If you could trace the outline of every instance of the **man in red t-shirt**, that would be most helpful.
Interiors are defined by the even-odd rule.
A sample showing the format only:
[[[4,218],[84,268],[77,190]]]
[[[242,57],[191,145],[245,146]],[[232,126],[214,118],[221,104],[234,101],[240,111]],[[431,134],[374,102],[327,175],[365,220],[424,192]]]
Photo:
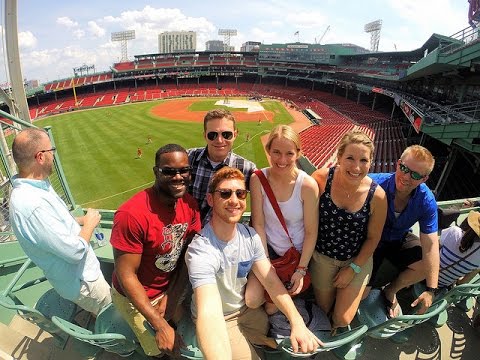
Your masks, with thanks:
[[[190,177],[190,168],[186,151],[183,147],[175,144],[169,144],[160,148],[156,153],[154,170],[155,182],[152,187],[138,193],[122,205],[115,214],[111,238],[111,243],[114,250],[115,270],[113,277],[112,299],[115,306],[129,324],[137,336],[143,349],[147,355],[154,356],[164,353],[178,355],[183,342],[167,321],[174,316],[188,283],[184,260],[184,251],[194,234],[200,230],[201,224],[196,200],[187,193]]]

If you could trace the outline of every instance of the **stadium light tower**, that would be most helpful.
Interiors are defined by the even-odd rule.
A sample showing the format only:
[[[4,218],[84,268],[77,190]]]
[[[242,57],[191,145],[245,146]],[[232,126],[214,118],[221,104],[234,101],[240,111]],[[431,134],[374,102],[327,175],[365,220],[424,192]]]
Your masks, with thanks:
[[[125,31],[117,32],[112,32],[111,35],[111,41],[120,41],[121,43],[121,62],[128,61],[127,50],[127,41],[130,40],[135,39],[135,30],[129,30]]]
[[[370,33],[371,37],[370,42],[370,47],[372,52],[378,52],[379,43],[382,24],[382,20],[379,20],[381,19],[368,23],[364,26],[364,31],[368,33]]]
[[[230,49],[230,42],[231,36],[236,36],[237,34],[237,30],[235,29],[219,29],[218,34],[219,35],[224,36],[224,50],[226,51]]]

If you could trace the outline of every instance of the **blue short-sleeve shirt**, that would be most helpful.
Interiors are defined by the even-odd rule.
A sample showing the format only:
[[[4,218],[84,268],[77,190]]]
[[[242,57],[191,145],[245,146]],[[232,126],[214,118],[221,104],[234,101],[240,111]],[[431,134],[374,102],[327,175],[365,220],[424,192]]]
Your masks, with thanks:
[[[387,218],[384,227],[381,239],[381,244],[384,244],[399,241],[403,241],[406,233],[410,231],[412,226],[418,221],[420,226],[420,232],[426,234],[437,232],[438,226],[437,204],[433,194],[426,184],[422,183],[415,189],[406,207],[398,217],[395,217],[394,205],[395,191],[395,173],[373,173],[368,175],[383,188],[387,196],[388,205]]]

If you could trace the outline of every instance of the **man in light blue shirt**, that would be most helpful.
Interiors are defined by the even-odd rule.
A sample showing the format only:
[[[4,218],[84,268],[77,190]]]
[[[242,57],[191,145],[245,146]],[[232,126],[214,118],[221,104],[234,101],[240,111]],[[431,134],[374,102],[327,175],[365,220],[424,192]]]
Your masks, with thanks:
[[[48,177],[52,172],[55,148],[53,148],[46,132],[40,129],[29,128],[19,132],[12,145],[13,156],[20,172],[13,179],[13,189],[10,200],[10,216],[13,230],[23,250],[42,271],[59,295],[74,302],[86,310],[96,315],[103,307],[111,302],[110,287],[104,278],[98,261],[89,242],[95,228],[100,220],[99,212],[90,208],[84,217],[75,218],[71,215],[67,207],[50,184]]]

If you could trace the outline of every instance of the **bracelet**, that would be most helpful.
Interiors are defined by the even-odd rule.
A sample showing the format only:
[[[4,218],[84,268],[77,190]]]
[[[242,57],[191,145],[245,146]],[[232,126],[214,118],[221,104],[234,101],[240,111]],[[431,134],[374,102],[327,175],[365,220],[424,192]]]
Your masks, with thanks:
[[[297,272],[301,274],[303,276],[305,276],[307,272],[306,268],[304,267],[297,267],[295,270],[295,272]]]

